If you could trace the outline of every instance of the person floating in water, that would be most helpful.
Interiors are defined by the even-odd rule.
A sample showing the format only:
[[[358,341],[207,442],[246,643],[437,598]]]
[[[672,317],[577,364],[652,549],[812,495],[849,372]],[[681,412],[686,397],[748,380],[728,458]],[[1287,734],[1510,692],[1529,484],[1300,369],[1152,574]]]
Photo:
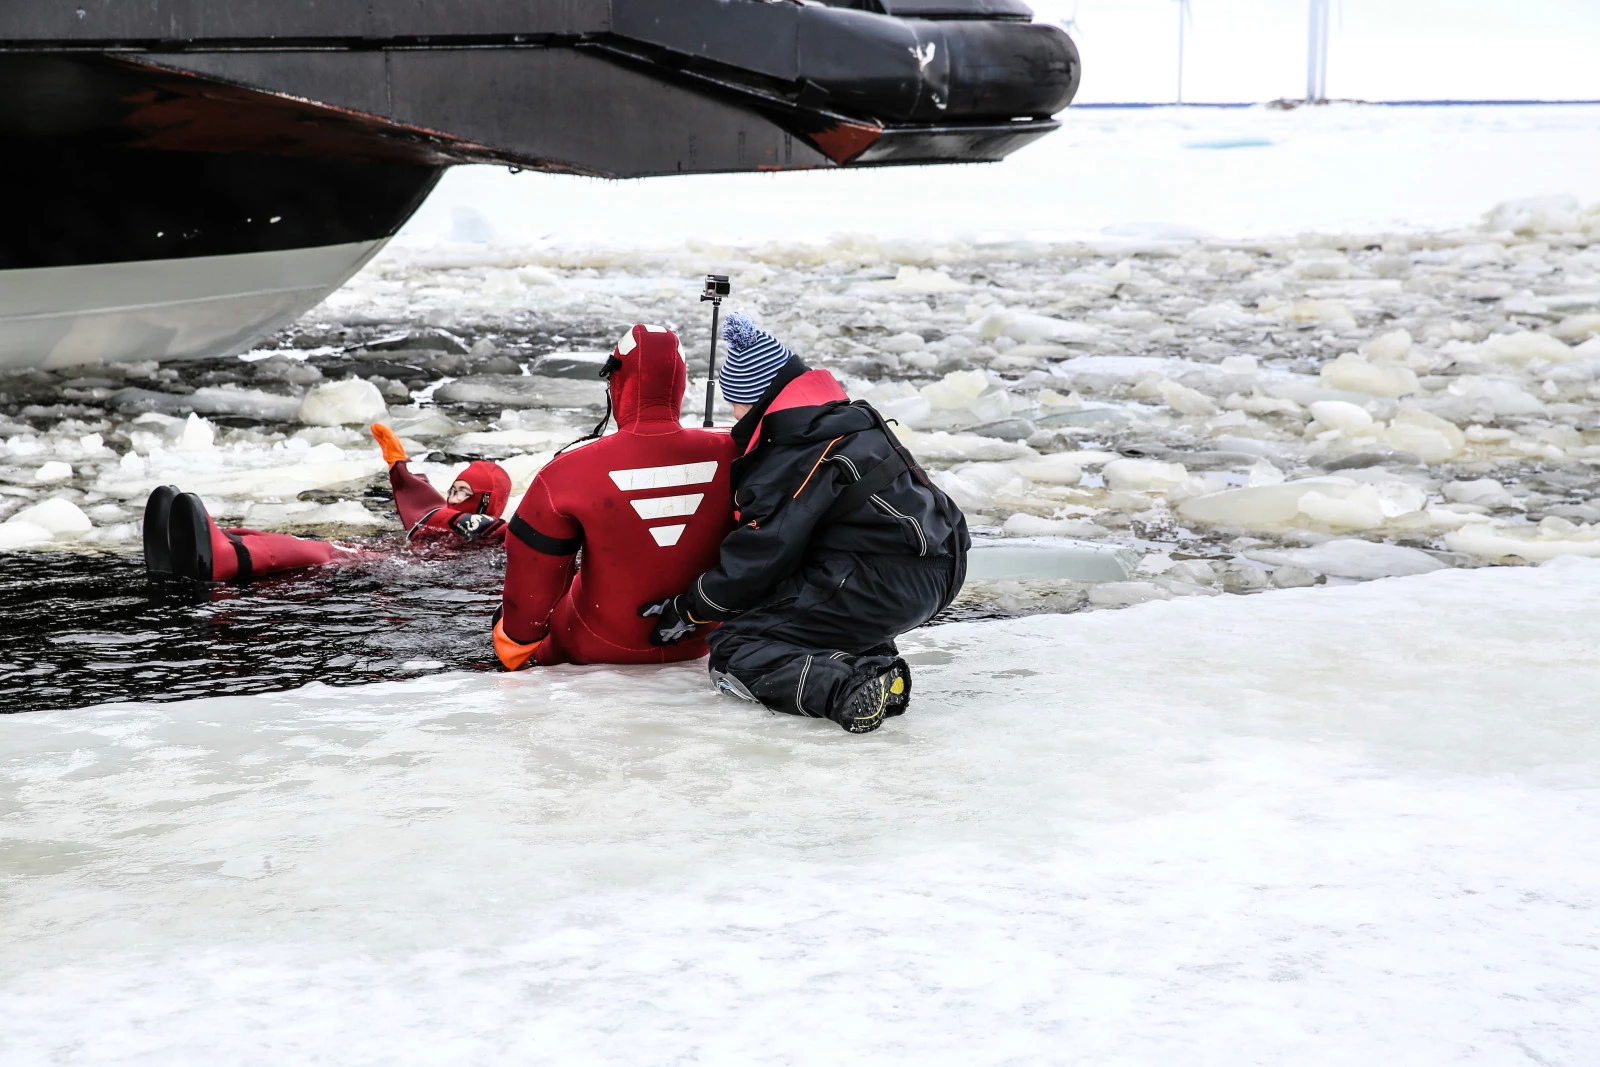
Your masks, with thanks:
[[[212,520],[199,496],[162,485],[149,494],[143,518],[143,544],[147,573],[207,582],[241,580],[332,564],[352,562],[373,553],[316,539],[242,528],[221,528]],[[506,523],[501,517],[510,498],[511,480],[505,469],[490,461],[473,462],[456,477],[447,494],[440,494],[423,476],[410,471],[405,450],[390,428],[378,423],[370,428],[388,465],[396,506],[409,541],[496,546],[504,541]]]
[[[633,326],[618,342],[603,371],[618,431],[561,453],[540,471],[508,526],[505,595],[493,629],[495,650],[506,669],[565,663],[659,663],[693,659],[708,654],[704,635],[690,636],[671,646],[650,641],[654,623],[636,613],[639,602],[670,596],[716,562],[720,543],[733,524],[729,493],[730,469],[737,451],[727,430],[684,429],[679,418],[688,372],[675,334],[662,326]]]

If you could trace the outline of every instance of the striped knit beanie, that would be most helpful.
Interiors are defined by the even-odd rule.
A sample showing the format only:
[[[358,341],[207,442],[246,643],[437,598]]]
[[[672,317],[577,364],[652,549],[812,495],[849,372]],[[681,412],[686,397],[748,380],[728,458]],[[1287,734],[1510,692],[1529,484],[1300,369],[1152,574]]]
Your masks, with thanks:
[[[723,323],[723,338],[727,346],[727,355],[719,372],[719,382],[723,397],[730,403],[753,404],[758,401],[792,355],[775,337],[760,328],[745,314],[734,311]]]

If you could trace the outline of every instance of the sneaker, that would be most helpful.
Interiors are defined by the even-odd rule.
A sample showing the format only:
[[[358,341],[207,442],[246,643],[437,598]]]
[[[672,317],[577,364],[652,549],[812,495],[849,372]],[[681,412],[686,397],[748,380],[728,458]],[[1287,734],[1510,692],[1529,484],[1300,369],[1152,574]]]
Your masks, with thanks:
[[[148,576],[164,576],[173,574],[172,556],[169,541],[169,521],[173,501],[179,494],[178,488],[168,485],[158,487],[149,494],[143,516],[142,533],[143,554]]]
[[[173,574],[196,581],[211,582],[213,573],[213,558],[209,516],[203,504],[194,493],[180,493],[173,499],[170,511],[169,528],[170,562]]]
[[[896,668],[892,666],[887,670],[868,679],[852,691],[837,710],[829,715],[848,732],[862,734],[874,731],[880,726],[887,712],[894,685],[901,679],[897,677]]]
[[[897,659],[890,669],[889,694],[884,714],[887,718],[904,714],[908,708],[911,692],[912,680],[908,665],[902,659]]]

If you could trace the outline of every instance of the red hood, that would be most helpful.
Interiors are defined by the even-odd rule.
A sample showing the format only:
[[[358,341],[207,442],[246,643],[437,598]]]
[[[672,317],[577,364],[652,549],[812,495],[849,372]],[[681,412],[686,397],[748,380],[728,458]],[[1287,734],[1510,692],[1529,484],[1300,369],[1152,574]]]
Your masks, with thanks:
[[[681,429],[680,412],[687,379],[687,371],[676,334],[664,327],[638,324],[625,334],[614,349],[613,358],[621,365],[610,374],[609,385],[614,413],[619,429],[647,433],[649,424],[669,424],[672,430]]]
[[[474,494],[461,504],[447,506],[451,511],[486,514],[500,518],[509,500],[512,481],[507,472],[499,465],[491,461],[481,460],[472,463],[456,476],[456,481],[464,481],[474,490]]]

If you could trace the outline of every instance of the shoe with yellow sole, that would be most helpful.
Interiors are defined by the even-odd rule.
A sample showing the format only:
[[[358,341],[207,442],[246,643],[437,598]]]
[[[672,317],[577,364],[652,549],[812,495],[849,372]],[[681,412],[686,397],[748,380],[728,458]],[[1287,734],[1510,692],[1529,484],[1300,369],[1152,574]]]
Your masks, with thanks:
[[[910,674],[903,661],[897,661],[888,668],[855,688],[831,717],[847,731],[853,733],[869,733],[880,727],[885,717],[903,714],[909,702],[910,688]]]

